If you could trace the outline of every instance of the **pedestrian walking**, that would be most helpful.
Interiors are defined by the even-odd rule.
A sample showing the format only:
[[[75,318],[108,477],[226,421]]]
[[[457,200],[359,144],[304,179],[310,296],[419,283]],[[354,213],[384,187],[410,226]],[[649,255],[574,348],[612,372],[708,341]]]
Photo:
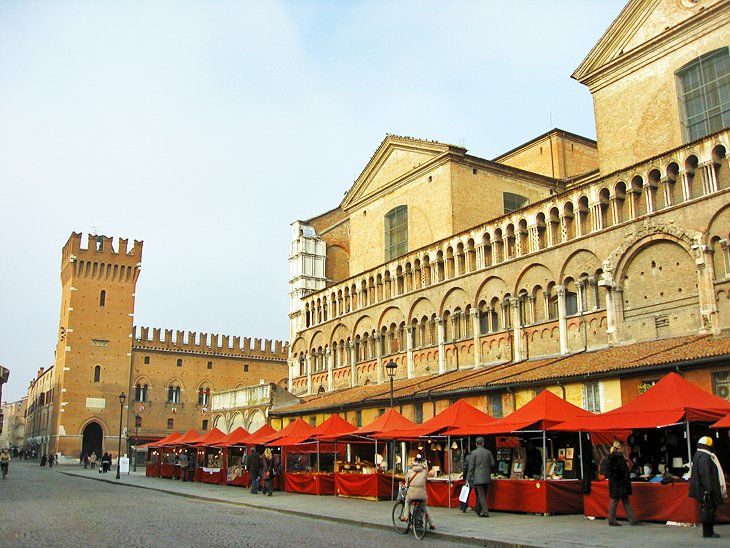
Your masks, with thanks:
[[[55,455],[53,454],[49,454],[48,459],[48,464],[50,468],[52,468],[54,464],[55,460]]]
[[[466,512],[468,508],[468,499],[471,493],[471,488],[470,488],[467,480],[469,467],[469,461],[470,453],[466,450],[465,450],[462,461],[462,478],[465,482],[466,492],[466,497],[463,503],[460,499],[460,504],[459,508],[462,513]]]
[[[90,468],[93,469],[94,469],[95,466],[97,461],[97,456],[95,452],[93,450],[90,457]]]
[[[107,473],[111,467],[112,461],[111,454],[105,452],[102,457],[101,462],[102,473]]]
[[[491,481],[491,472],[496,464],[495,458],[491,451],[484,447],[484,437],[477,437],[475,441],[476,445],[475,451],[471,452],[467,478],[471,488],[476,490],[477,499],[475,509],[475,514],[480,517],[489,517],[487,498],[489,488]]]
[[[605,460],[605,475],[608,480],[608,486],[610,500],[608,514],[608,526],[621,526],[621,524],[615,519],[619,501],[623,503],[624,509],[627,517],[631,525],[640,525],[641,523],[635,516],[630,504],[629,497],[632,493],[632,489],[629,469],[623,453],[624,444],[619,440],[615,440],[608,455]]]
[[[262,493],[265,495],[272,496],[273,492],[273,478],[274,474],[273,469],[274,465],[273,460],[273,456],[270,448],[267,447],[264,451],[263,455],[261,459],[263,480],[264,480]]]
[[[45,454],[43,454],[40,461],[40,465],[41,467],[45,467],[47,462],[47,455]]]
[[[194,478],[196,466],[196,457],[195,453],[191,453],[188,457],[186,469],[186,479],[191,482],[194,481]]]
[[[721,536],[714,532],[714,526],[716,519],[716,510],[718,505],[723,503],[727,496],[727,487],[723,471],[719,461],[713,451],[713,441],[711,437],[705,436],[699,440],[692,462],[689,491],[689,495],[700,502],[700,519],[703,525],[703,538],[717,538]]]
[[[248,459],[248,470],[251,483],[251,494],[258,494],[260,481],[261,463],[261,458],[254,447],[252,449]]]
[[[6,478],[8,474],[9,466],[11,459],[10,451],[9,453],[8,448],[4,448],[0,454],[0,467],[2,474],[3,479],[7,479]]]

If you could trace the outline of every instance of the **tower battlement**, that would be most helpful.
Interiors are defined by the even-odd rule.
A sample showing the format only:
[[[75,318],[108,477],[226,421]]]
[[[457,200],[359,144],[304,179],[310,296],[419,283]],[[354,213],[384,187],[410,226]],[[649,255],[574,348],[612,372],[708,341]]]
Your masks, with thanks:
[[[133,330],[133,349],[138,350],[145,349],[149,350],[174,351],[199,353],[222,354],[231,356],[250,357],[266,357],[286,360],[288,355],[288,343],[273,340],[213,334],[166,329],[135,326]]]
[[[62,250],[62,260],[64,264],[73,259],[77,260],[112,261],[118,263],[122,260],[126,263],[133,261],[135,264],[141,262],[143,241],[134,240],[132,249],[128,249],[129,239],[118,238],[118,249],[114,249],[114,238],[103,235],[87,234],[87,246],[82,248],[82,233],[73,232]]]

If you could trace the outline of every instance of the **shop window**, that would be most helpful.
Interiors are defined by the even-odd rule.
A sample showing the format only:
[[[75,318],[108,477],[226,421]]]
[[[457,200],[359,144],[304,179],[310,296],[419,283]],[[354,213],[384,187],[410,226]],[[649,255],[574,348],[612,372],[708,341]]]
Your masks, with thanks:
[[[496,418],[503,418],[503,411],[502,394],[488,394],[488,404],[487,413],[492,416]]]
[[[717,396],[729,401],[730,401],[730,372],[726,371],[712,372],[712,381],[713,393]]]
[[[730,58],[728,46],[719,49],[701,56],[683,67],[677,73],[679,92],[679,100],[682,112],[683,131],[685,142],[693,141],[730,126]]]
[[[174,419],[170,418],[168,418],[167,421],[167,428],[168,430],[172,430],[174,427]]]
[[[385,260],[388,261],[404,255],[408,249],[408,219],[407,206],[403,205],[393,209],[385,215]]]
[[[208,420],[206,419],[205,418],[202,422],[202,430],[204,431],[208,430]]]
[[[595,413],[601,413],[600,396],[600,387],[599,383],[585,383],[583,386],[583,403],[582,407],[586,410]]]
[[[95,366],[94,371],[93,382],[96,383],[100,382],[101,367],[99,365]]]
[[[414,423],[419,424],[423,423],[423,403],[414,403]]]
[[[150,364],[150,358],[149,356],[145,356],[144,359],[144,364]]]

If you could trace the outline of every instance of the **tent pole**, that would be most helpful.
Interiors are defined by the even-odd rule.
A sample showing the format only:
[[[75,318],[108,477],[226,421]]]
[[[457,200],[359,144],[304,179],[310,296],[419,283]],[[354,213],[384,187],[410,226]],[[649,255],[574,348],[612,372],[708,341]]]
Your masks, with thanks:
[[[690,432],[690,428],[689,421],[685,421],[686,432],[687,444],[688,454],[688,458],[687,462],[691,464],[692,460],[692,452],[691,445]]]
[[[320,473],[320,443],[318,438],[317,441],[317,473]]]
[[[543,470],[543,480],[547,479],[546,471],[546,456],[547,458],[546,449],[546,432],[544,429],[542,432],[543,435],[542,438],[542,446],[543,452],[542,450]]]
[[[584,473],[585,475],[584,464],[584,460],[582,440],[582,432],[580,431],[578,432],[579,440],[579,458],[580,462],[581,480],[585,479]]]
[[[451,476],[452,464],[453,464],[452,460],[451,439],[450,435],[447,435],[448,459],[449,464],[448,485],[448,508],[451,508],[451,493],[452,485]]]

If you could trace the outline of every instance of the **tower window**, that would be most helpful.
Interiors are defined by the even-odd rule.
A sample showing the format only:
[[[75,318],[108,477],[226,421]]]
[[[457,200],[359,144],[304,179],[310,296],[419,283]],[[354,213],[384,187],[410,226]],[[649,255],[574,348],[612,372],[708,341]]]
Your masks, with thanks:
[[[212,361],[208,361],[207,364],[207,369],[212,369],[213,365]]]
[[[683,127],[685,142],[696,140],[726,127],[730,126],[730,56],[728,47],[724,47],[699,57],[682,68],[677,73],[680,105],[682,109]]]
[[[144,364],[150,364],[150,358],[149,356],[145,356],[144,359]]]
[[[403,205],[395,208],[385,215],[385,260],[388,261],[404,255],[408,250],[408,219],[407,206]]]
[[[177,359],[177,365],[178,367],[182,367],[183,363],[183,360],[181,359]]]
[[[170,418],[168,418],[167,421],[167,428],[168,430],[172,430],[174,427],[174,419]]]
[[[100,291],[99,304],[100,307],[104,307],[105,305],[106,295],[106,291],[104,290]]]
[[[208,420],[206,419],[205,418],[202,422],[202,429],[203,431],[207,431],[208,429]]]
[[[101,368],[98,364],[94,369],[94,378],[93,382],[97,383],[100,382]]]
[[[244,373],[250,372],[249,371],[249,366],[248,364],[244,364],[243,369]]]

